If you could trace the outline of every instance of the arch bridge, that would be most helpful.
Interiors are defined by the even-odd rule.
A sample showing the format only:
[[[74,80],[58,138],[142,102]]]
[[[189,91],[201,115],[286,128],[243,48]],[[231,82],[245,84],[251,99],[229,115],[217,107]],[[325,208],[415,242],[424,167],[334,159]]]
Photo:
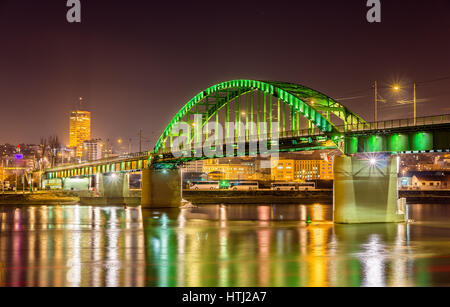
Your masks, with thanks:
[[[202,159],[262,154],[261,147],[268,154],[287,152],[335,149],[346,155],[335,159],[335,208],[345,208],[334,212],[340,222],[393,221],[398,219],[396,199],[396,185],[397,167],[391,154],[450,151],[450,116],[444,115],[433,117],[368,123],[348,108],[325,94],[302,85],[285,82],[249,80],[233,80],[218,84],[203,90],[185,104],[164,129],[152,151],[75,165],[69,165],[46,170],[46,180],[75,178],[97,178],[96,185],[103,186],[104,194],[112,197],[125,195],[117,183],[111,184],[110,176],[121,178],[129,172],[142,171],[142,205],[147,206],[178,206],[181,196],[179,165],[185,162]],[[364,189],[366,185],[388,195],[382,199],[375,198],[379,204],[375,204],[368,198],[356,199]],[[374,158],[355,158],[356,154],[383,153],[381,164],[367,165]],[[371,204],[368,210],[355,210],[356,203]],[[345,205],[336,206],[336,197]],[[183,136],[184,140],[182,148],[179,141]],[[364,194],[373,196],[373,191]]]

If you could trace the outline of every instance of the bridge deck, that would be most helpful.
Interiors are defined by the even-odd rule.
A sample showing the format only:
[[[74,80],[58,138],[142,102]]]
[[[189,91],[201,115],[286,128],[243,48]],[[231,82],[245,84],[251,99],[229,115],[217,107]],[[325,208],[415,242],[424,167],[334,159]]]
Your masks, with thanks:
[[[278,134],[279,142],[276,148],[276,152],[291,152],[308,150],[339,149],[348,154],[375,152],[401,153],[418,152],[450,152],[450,115],[440,115],[411,119],[401,119],[362,124],[337,126],[341,132],[337,135],[328,135],[318,129],[306,129],[291,131],[283,131]],[[90,175],[98,172],[135,171],[148,167],[149,161],[164,163],[177,163],[204,159],[208,158],[201,155],[195,156],[196,148],[202,148],[194,143],[191,157],[179,158],[174,157],[173,152],[161,152],[157,153],[147,152],[135,153],[78,164],[63,165],[44,171],[51,178],[55,178]],[[425,146],[421,144],[414,146],[404,146],[403,150],[392,150],[392,145],[386,140],[379,140],[381,136],[403,135],[410,134],[416,132],[425,134],[424,139],[414,136],[418,140],[404,141],[409,143],[420,142],[426,142]],[[236,142],[235,138],[227,140],[237,148],[233,152],[233,156],[238,156],[238,148],[243,148],[244,155],[251,155],[260,154],[259,150],[255,152],[250,149],[250,143],[258,142],[256,137],[249,136],[244,143]],[[213,157],[227,157],[225,145],[222,153]],[[261,140],[270,140],[272,136],[268,135]],[[426,138],[427,133],[432,136]],[[399,147],[393,149],[403,149]]]

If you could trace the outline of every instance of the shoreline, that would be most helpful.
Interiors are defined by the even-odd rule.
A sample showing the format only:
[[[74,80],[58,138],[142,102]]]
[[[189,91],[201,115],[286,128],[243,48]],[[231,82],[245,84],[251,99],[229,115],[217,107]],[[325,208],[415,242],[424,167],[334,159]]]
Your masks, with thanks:
[[[30,193],[31,192],[21,193],[14,193],[0,194],[0,205],[7,205],[16,206],[21,205],[34,206],[57,205],[69,205],[78,203],[80,199],[76,196],[70,193],[66,193],[61,191],[54,192],[42,191]]]
[[[281,205],[286,204],[313,204],[317,203],[326,204],[333,204],[333,190],[327,190],[295,191],[275,191],[269,190],[247,191],[201,191],[183,190],[183,199],[197,205],[208,205],[221,204],[234,205],[277,204]],[[84,197],[81,195],[77,196],[77,192],[67,191],[44,191],[22,194],[11,193],[0,195],[0,205],[22,206],[69,205],[77,205],[75,204],[102,206],[111,205],[121,205],[124,203],[131,206],[139,206],[140,200],[140,195],[136,195],[132,197],[117,199],[113,201],[100,197]],[[450,204],[450,190],[399,190],[399,198],[406,198],[408,204],[419,204],[423,203],[432,204]]]

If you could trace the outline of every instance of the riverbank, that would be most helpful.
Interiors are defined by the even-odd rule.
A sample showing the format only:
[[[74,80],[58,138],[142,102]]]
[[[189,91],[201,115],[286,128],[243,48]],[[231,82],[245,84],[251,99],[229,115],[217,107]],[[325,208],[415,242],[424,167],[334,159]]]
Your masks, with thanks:
[[[399,198],[406,198],[408,204],[421,204],[425,203],[430,204],[450,204],[450,190],[399,190]]]
[[[183,191],[183,198],[195,204],[201,205],[216,204],[294,204],[298,203],[305,204],[315,204],[313,203],[329,204],[333,204],[333,190],[327,190],[295,191],[275,191],[269,190],[247,191],[195,191],[187,190]]]
[[[325,190],[303,191],[273,191],[269,190],[261,191],[192,191],[188,190],[183,192],[183,198],[195,204],[201,205],[216,204],[293,204],[297,203],[302,204],[315,204],[313,203],[329,204],[333,204],[333,189]],[[425,203],[442,204],[450,204],[450,190],[399,190],[399,198],[406,198],[408,204],[421,204]]]
[[[321,189],[323,190],[301,191],[275,191],[269,190],[247,191],[201,191],[183,190],[183,198],[197,205],[230,204],[228,205],[251,204],[313,204],[317,203],[326,204],[333,204],[333,189]],[[84,205],[97,205],[101,206],[112,205],[121,205],[125,203],[132,206],[139,206],[140,202],[140,191],[134,191],[130,193],[130,197],[123,198],[109,199],[98,197],[89,197],[89,193],[66,191],[42,191],[31,193],[10,193],[0,194],[0,204],[5,205],[56,205],[63,204],[68,205],[80,203]],[[399,198],[406,198],[408,204],[421,204],[425,203],[450,204],[450,190],[399,190]]]
[[[58,191],[41,191],[31,193],[27,192],[23,194],[21,193],[10,193],[0,194],[0,204],[3,205],[57,205],[61,204],[66,205],[74,204],[78,203],[80,199],[76,196],[66,192]]]

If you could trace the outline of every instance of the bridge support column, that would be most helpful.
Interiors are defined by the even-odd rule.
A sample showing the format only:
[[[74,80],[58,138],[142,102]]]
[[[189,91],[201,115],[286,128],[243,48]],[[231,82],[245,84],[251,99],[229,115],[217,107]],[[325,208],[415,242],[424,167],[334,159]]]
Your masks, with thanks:
[[[367,159],[359,159],[355,157],[342,156],[336,158],[334,162],[334,172],[335,176],[334,185],[334,222],[344,224],[403,222],[405,218],[404,214],[401,214],[398,209],[397,175],[398,171],[397,158],[392,156]]]
[[[107,200],[122,199],[125,197],[128,197],[129,191],[129,185],[128,174],[114,173],[107,174],[100,174],[101,179],[100,180],[102,184],[103,191],[103,195]]]
[[[176,168],[174,169],[142,169],[142,183],[141,206],[144,208],[166,208],[179,207],[181,200],[181,170]]]
[[[65,178],[63,181],[61,178],[62,184],[62,189],[68,191],[85,191],[89,190],[89,179],[87,178],[73,178],[68,177],[70,178]]]

